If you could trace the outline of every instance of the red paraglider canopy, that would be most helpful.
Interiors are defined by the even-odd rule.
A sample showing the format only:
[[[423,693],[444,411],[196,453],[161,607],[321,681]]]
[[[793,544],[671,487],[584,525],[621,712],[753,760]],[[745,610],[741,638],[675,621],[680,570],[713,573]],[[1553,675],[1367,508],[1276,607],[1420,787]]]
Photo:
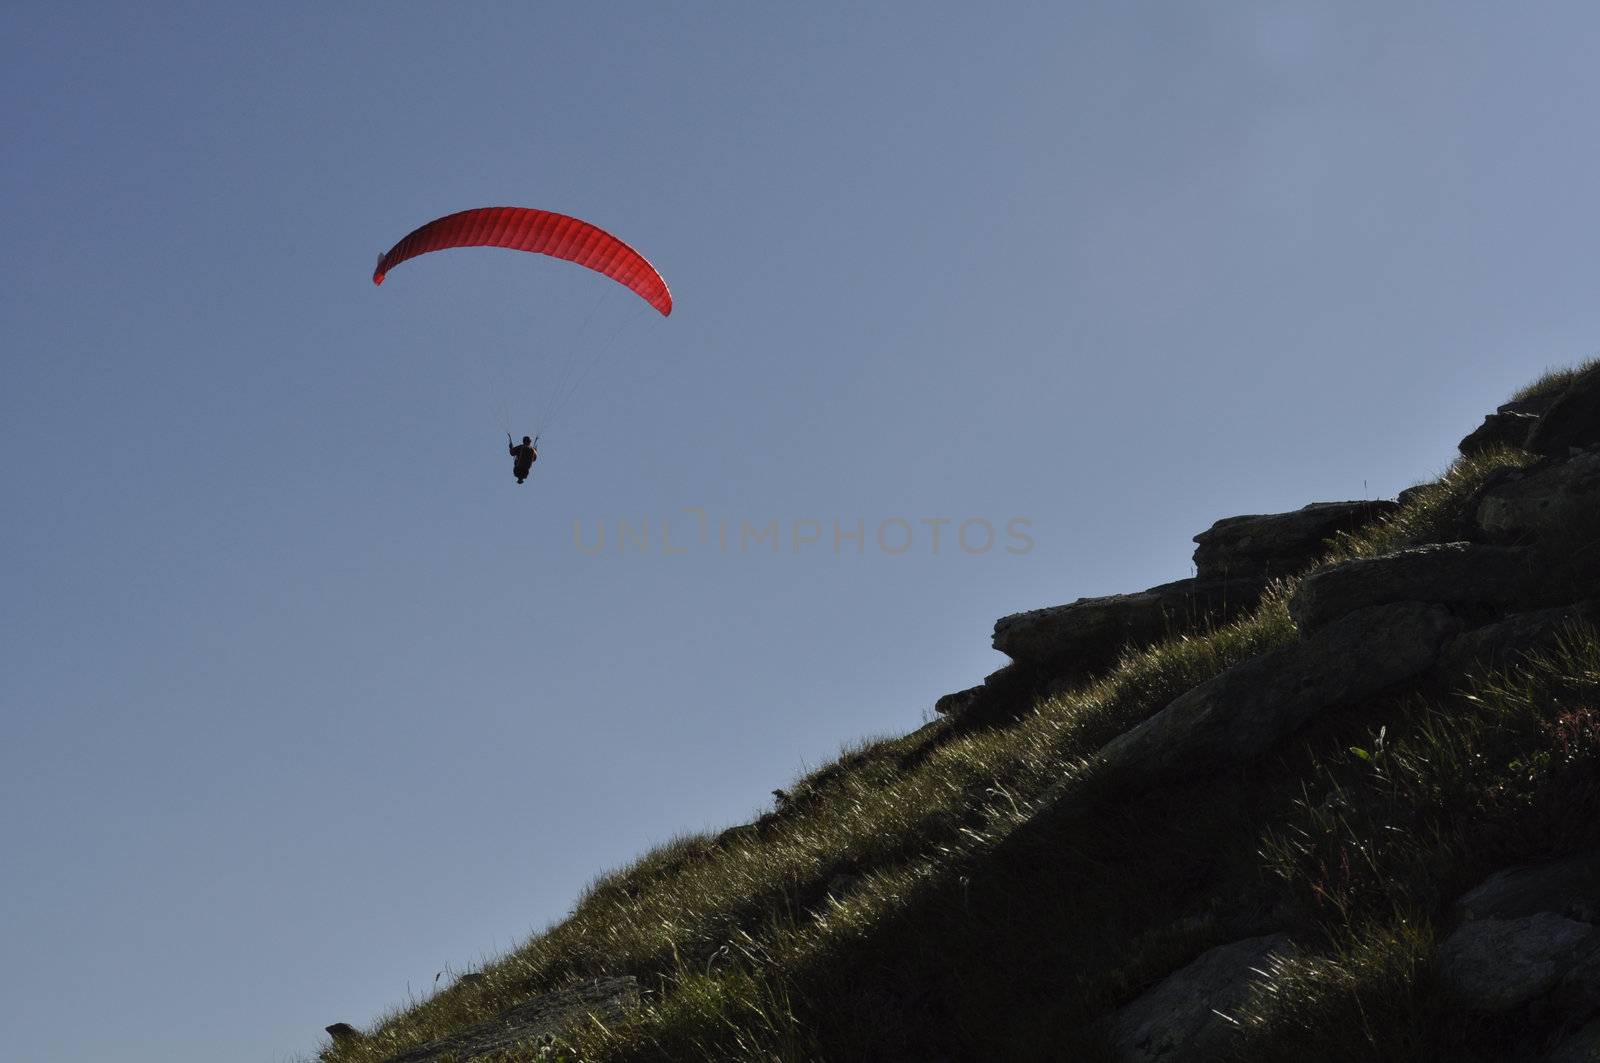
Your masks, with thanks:
[[[388,271],[401,262],[432,251],[466,246],[491,246],[545,254],[592,269],[630,288],[664,316],[671,314],[673,299],[664,279],[644,257],[621,240],[580,219],[547,211],[516,207],[492,207],[467,210],[436,219],[411,232],[380,258],[372,280],[381,286]]]

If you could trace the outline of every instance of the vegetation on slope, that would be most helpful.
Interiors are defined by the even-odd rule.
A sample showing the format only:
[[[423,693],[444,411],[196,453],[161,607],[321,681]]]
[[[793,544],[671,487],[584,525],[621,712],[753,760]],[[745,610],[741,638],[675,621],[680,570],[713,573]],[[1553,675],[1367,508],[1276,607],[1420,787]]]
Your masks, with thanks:
[[[685,836],[593,884],[568,918],[466,981],[387,1019],[369,1037],[325,1050],[325,1063],[373,1063],[587,976],[635,974],[647,991],[645,1005],[624,1023],[578,1029],[558,1046],[526,1049],[507,1060],[818,1060],[1110,1058],[1096,1021],[1205,949],[1267,924],[1292,924],[1310,949],[1281,964],[1245,1013],[1239,1058],[1494,1060],[1518,1032],[1446,1017],[1428,965],[1445,904],[1490,870],[1600,842],[1600,634],[1574,629],[1561,651],[1472,679],[1463,690],[1414,688],[1318,720],[1269,757],[1135,795],[1100,791],[1088,758],[1109,740],[1224,668],[1294,639],[1286,580],[1247,619],[1126,655],[1110,674],[1043,701],[1017,721],[963,734],[943,719],[902,738],[865,743],[793,784],[770,816],[718,836]],[[1329,562],[1447,538],[1466,498],[1496,470],[1528,462],[1520,451],[1499,450],[1459,462],[1387,520],[1335,543]]]

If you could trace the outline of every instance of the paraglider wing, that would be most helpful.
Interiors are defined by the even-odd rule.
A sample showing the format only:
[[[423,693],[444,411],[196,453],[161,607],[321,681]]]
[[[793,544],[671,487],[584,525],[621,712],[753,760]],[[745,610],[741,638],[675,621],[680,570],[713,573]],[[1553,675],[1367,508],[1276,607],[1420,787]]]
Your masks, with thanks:
[[[467,210],[436,219],[411,232],[379,259],[372,281],[381,285],[388,271],[401,262],[432,251],[469,246],[491,246],[545,254],[592,269],[630,288],[664,316],[671,314],[673,299],[664,279],[644,257],[621,240],[584,221],[557,213],[520,207],[492,207]]]

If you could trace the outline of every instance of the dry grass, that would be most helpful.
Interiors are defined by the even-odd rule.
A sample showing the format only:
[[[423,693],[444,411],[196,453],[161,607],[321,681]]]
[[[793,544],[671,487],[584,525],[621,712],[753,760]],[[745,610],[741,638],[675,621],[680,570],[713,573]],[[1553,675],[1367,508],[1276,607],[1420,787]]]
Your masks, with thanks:
[[[1109,806],[1095,798],[1089,759],[1104,743],[1219,671],[1297,637],[1286,607],[1294,580],[1278,584],[1249,618],[1126,655],[1109,674],[1042,702],[1012,724],[960,735],[941,722],[905,737],[862,743],[791,785],[772,816],[719,837],[684,836],[592,884],[569,917],[483,969],[482,981],[453,987],[384,1019],[363,1043],[325,1049],[325,1063],[373,1063],[580,978],[633,973],[647,989],[645,1005],[624,1024],[575,1030],[560,1047],[509,1054],[512,1059],[808,1060],[901,1059],[883,1046],[918,1044],[917,1014],[936,1015],[951,1052],[981,1049],[995,1059],[1100,1058],[1105,1051],[1089,1023],[1216,940],[1206,913],[1258,891],[1315,912],[1325,929],[1325,950],[1281,967],[1249,1017],[1251,1044],[1299,1058],[1412,1058],[1446,1043],[1422,969],[1433,945],[1429,914],[1487,860],[1568,846],[1585,829],[1550,796],[1576,779],[1566,750],[1587,730],[1561,720],[1600,684],[1600,637],[1576,635],[1563,654],[1487,680],[1459,700],[1432,694],[1384,701],[1313,729],[1277,760]],[[1527,463],[1521,452],[1501,451],[1458,462],[1390,518],[1333,542],[1327,564],[1449,536],[1474,490],[1498,469]],[[1574,805],[1599,822],[1600,799]],[[1078,793],[1087,812],[1061,816]],[[1565,386],[1555,374],[1526,390]]]

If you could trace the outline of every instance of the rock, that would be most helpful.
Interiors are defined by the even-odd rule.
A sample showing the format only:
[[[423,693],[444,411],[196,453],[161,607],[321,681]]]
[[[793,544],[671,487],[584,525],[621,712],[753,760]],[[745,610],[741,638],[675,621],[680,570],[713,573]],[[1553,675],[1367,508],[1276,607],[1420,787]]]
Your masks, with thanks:
[[[1494,874],[1458,899],[1453,908],[1453,917],[1463,922],[1489,918],[1510,919],[1548,912],[1585,922],[1600,922],[1600,851],[1593,851],[1542,864],[1508,868]]]
[[[941,696],[934,703],[934,712],[941,715],[959,715],[981,697],[985,691],[984,685],[980,685]]]
[[[1399,504],[1385,500],[1357,501],[1313,503],[1292,512],[1264,515],[1234,516],[1217,521],[1210,529],[1194,537],[1197,547],[1193,555],[1199,579],[1217,579],[1232,576],[1281,576],[1299,573],[1325,555],[1328,541],[1340,532],[1353,530],[1396,511]]]
[[[1523,414],[1539,417],[1548,411],[1560,397],[1561,392],[1557,391],[1519,400],[1510,401],[1497,407],[1496,413],[1503,414]]]
[[[1023,695],[1029,685],[1024,670],[1012,663],[985,677],[983,682],[977,686],[943,696],[936,701],[934,707],[936,713],[953,716],[962,715],[972,710],[987,707],[998,699],[1009,699]]]
[[[1219,762],[1239,762],[1259,755],[1327,708],[1365,698],[1429,669],[1461,625],[1446,608],[1417,602],[1401,602],[1355,610],[1298,643],[1243,661],[1182,695],[1148,719],[1108,743],[1097,755],[1101,778],[1113,786],[1141,786],[1207,770]]]
[[[1510,470],[1486,489],[1477,499],[1475,524],[1488,540],[1499,542],[1508,542],[1551,533],[1560,534],[1565,528],[1593,522],[1593,515],[1600,512],[1600,448],[1541,463],[1525,470]]]
[[[1471,457],[1499,447],[1523,448],[1532,429],[1539,419],[1538,415],[1522,412],[1497,412],[1486,416],[1482,425],[1460,441],[1457,448],[1463,456]]]
[[[1600,445],[1600,366],[1595,366],[1576,377],[1565,391],[1558,396],[1531,431],[1525,447],[1536,453],[1550,456],[1565,455],[1570,449]]]
[[[389,1057],[384,1063],[462,1063],[554,1035],[593,1016],[607,1022],[619,1020],[639,1004],[639,992],[636,979],[627,976],[596,979],[564,990],[534,998],[512,1008],[493,1019],[466,1027],[446,1037]]]
[[[1561,982],[1551,997],[1551,1003],[1560,1015],[1572,1018],[1581,1019],[1592,1015],[1600,1005],[1600,932],[1598,932],[1583,956],[1564,975]]]
[[[1438,951],[1441,976],[1462,1001],[1484,1012],[1504,1011],[1540,997],[1542,1009],[1569,1022],[1586,1018],[1600,1005],[1600,904],[1600,851],[1589,851],[1544,864],[1509,868],[1496,873],[1457,900],[1451,914],[1459,924]]]
[[[1360,558],[1339,563],[1309,574],[1289,602],[1290,612],[1303,632],[1313,631],[1357,609],[1400,601],[1506,605],[1539,595],[1529,594],[1535,581],[1535,564],[1528,552],[1506,547],[1457,542],[1416,547],[1373,558]]]
[[[1600,1060],[1600,1019],[1590,1022],[1561,1041],[1554,1051],[1546,1058],[1545,1063],[1595,1063]]]
[[[1565,632],[1580,624],[1600,625],[1600,600],[1588,600],[1569,606],[1512,614],[1499,621],[1469,630],[1457,637],[1442,653],[1436,669],[1440,676],[1458,682],[1469,676],[1516,665],[1529,654],[1554,649]]]
[[[1285,934],[1247,939],[1211,949],[1114,1014],[1108,1030],[1115,1057],[1128,1063],[1197,1063],[1221,1058],[1233,1044],[1239,1022],[1227,1016],[1246,1002],[1254,984],[1261,981],[1274,958],[1293,956],[1295,947]]]
[[[1084,676],[1111,666],[1125,650],[1141,648],[1177,634],[1195,631],[1232,619],[1256,605],[1267,582],[1260,578],[1215,580],[1185,579],[1132,594],[1080,599],[1072,603],[1010,615],[995,621],[992,647],[1012,658],[1021,668],[1055,677]]]
[[[1437,961],[1441,983],[1446,991],[1471,1010],[1493,1014],[1512,1010],[1554,989],[1571,968],[1586,956],[1586,951],[1600,945],[1600,930],[1589,924],[1564,918],[1549,911],[1516,918],[1484,918],[1460,925],[1439,947]]]
[[[1582,549],[1553,537],[1532,547],[1456,542],[1413,547],[1382,556],[1345,561],[1311,573],[1303,579],[1289,603],[1289,611],[1303,632],[1313,630],[1354,609],[1396,601],[1425,601],[1494,614],[1566,605],[1600,596],[1600,549]]]

